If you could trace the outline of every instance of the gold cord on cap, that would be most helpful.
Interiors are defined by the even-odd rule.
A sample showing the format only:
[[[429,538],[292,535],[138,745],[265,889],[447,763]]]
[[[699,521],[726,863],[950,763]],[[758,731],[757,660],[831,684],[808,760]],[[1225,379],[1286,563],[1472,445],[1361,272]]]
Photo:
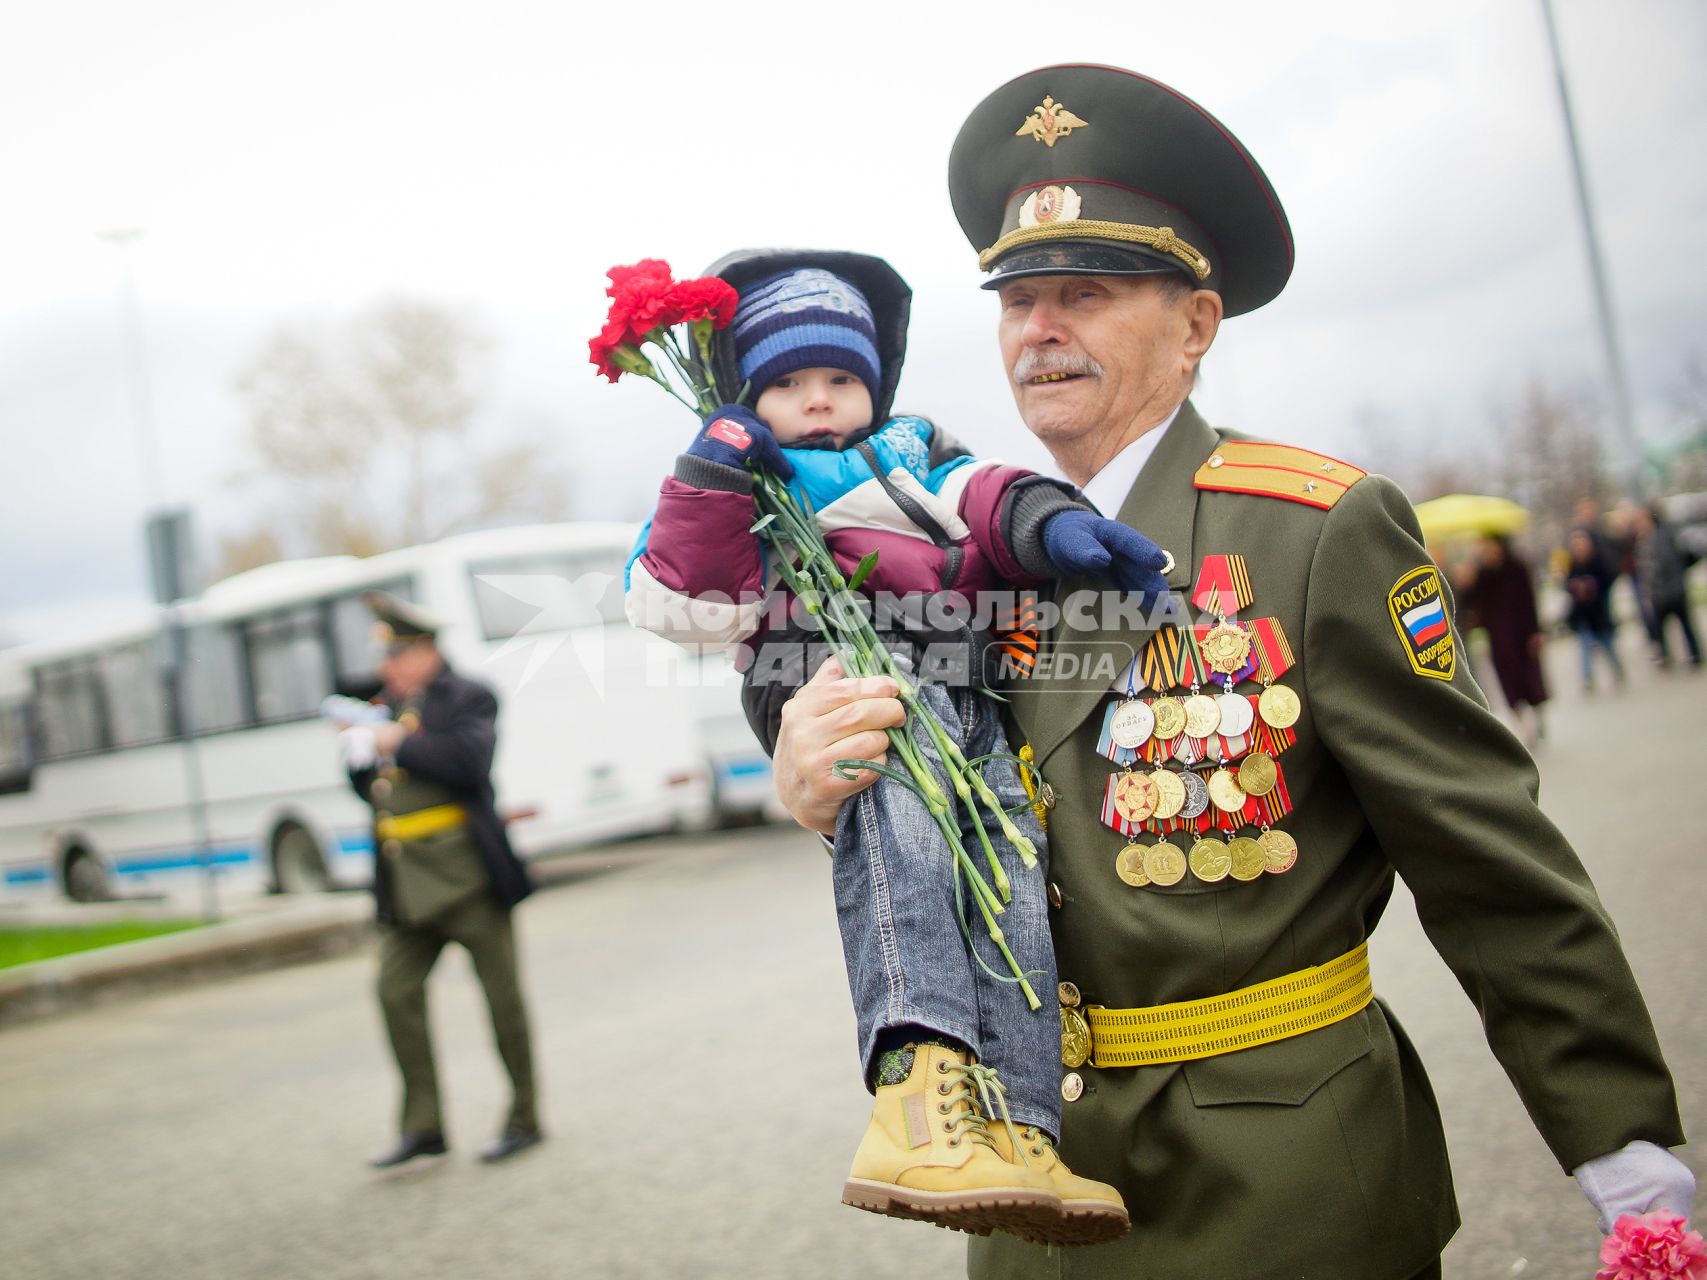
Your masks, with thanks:
[[[979,267],[986,270],[1003,254],[1022,245],[1058,239],[1096,239],[1121,241],[1142,244],[1177,258],[1202,282],[1210,273],[1210,265],[1206,257],[1167,227],[1160,228],[1092,219],[1071,219],[1010,231],[979,255]]]

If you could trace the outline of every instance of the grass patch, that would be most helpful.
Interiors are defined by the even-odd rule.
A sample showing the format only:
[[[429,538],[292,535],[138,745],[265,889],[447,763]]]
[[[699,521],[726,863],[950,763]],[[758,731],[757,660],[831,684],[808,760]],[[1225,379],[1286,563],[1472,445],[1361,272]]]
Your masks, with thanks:
[[[68,954],[199,927],[199,921],[136,922],[130,921],[88,925],[9,927],[0,928],[0,969]]]

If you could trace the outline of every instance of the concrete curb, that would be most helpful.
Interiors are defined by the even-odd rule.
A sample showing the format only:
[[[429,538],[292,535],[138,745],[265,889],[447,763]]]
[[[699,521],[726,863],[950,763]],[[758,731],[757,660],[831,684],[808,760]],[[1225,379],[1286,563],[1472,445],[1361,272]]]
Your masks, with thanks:
[[[348,952],[373,937],[372,899],[365,894],[314,899],[298,907],[234,919],[192,930],[105,947],[0,970],[0,1027],[191,980],[253,972]]]

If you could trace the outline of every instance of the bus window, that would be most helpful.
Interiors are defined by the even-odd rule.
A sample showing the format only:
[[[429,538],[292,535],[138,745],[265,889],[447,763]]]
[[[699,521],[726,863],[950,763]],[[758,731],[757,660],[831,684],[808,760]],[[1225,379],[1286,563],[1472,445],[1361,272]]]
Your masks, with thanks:
[[[483,638],[488,641],[506,640],[522,632],[556,631],[625,621],[622,585],[623,555],[609,552],[586,555],[537,555],[485,561],[471,565],[469,571]]]
[[[160,656],[156,640],[143,640],[102,652],[97,659],[105,705],[108,711],[112,746],[122,748],[166,741],[172,736],[172,718],[165,685],[161,677]]]
[[[30,710],[28,702],[0,702],[0,795],[28,790],[30,786],[34,757],[30,731]]]
[[[195,733],[210,733],[242,727],[248,722],[240,636],[234,627],[209,625],[189,628],[185,638],[188,667],[187,697],[189,722]]]
[[[92,659],[86,658],[38,668],[36,674],[41,723],[43,758],[56,758],[100,750],[107,745],[106,718],[97,673]]]
[[[316,714],[320,702],[333,690],[321,612],[316,606],[251,621],[248,625],[249,652],[257,719],[264,723]]]

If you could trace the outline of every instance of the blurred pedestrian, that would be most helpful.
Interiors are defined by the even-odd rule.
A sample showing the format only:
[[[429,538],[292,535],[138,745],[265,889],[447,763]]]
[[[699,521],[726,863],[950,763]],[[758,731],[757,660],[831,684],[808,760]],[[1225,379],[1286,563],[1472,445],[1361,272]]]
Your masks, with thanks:
[[[1625,675],[1614,645],[1614,626],[1610,605],[1611,587],[1616,575],[1607,556],[1597,544],[1589,528],[1578,527],[1570,532],[1567,547],[1570,557],[1566,571],[1565,588],[1569,603],[1566,621],[1576,634],[1580,643],[1583,686],[1585,692],[1593,692],[1593,655],[1597,648],[1605,653],[1617,685],[1623,686]]]
[[[1663,668],[1671,664],[1666,628],[1667,621],[1675,619],[1682,633],[1692,667],[1701,668],[1702,655],[1690,614],[1686,586],[1687,571],[1698,558],[1683,547],[1656,502],[1637,510],[1634,523],[1636,538],[1635,556],[1637,589],[1649,622],[1649,632],[1656,662]]]
[[[444,945],[455,941],[468,952],[487,999],[496,1045],[512,1084],[512,1102],[502,1130],[480,1158],[497,1162],[540,1142],[528,1021],[519,979],[510,911],[533,887],[510,847],[495,808],[490,772],[495,746],[496,698],[489,689],[450,670],[436,644],[437,623],[411,604],[374,592],[366,599],[380,621],[382,699],[393,719],[346,729],[340,739],[353,787],[374,808],[375,873],[373,886],[381,932],[378,996],[403,1085],[399,1142],[370,1164],[383,1169],[447,1151],[427,1012],[426,981]]]
[[[1548,697],[1540,659],[1545,637],[1541,630],[1530,564],[1513,549],[1507,536],[1485,535],[1478,545],[1476,562],[1467,573],[1459,595],[1460,608],[1472,611],[1488,636],[1497,682],[1527,744],[1532,747],[1545,735],[1541,708]]]

